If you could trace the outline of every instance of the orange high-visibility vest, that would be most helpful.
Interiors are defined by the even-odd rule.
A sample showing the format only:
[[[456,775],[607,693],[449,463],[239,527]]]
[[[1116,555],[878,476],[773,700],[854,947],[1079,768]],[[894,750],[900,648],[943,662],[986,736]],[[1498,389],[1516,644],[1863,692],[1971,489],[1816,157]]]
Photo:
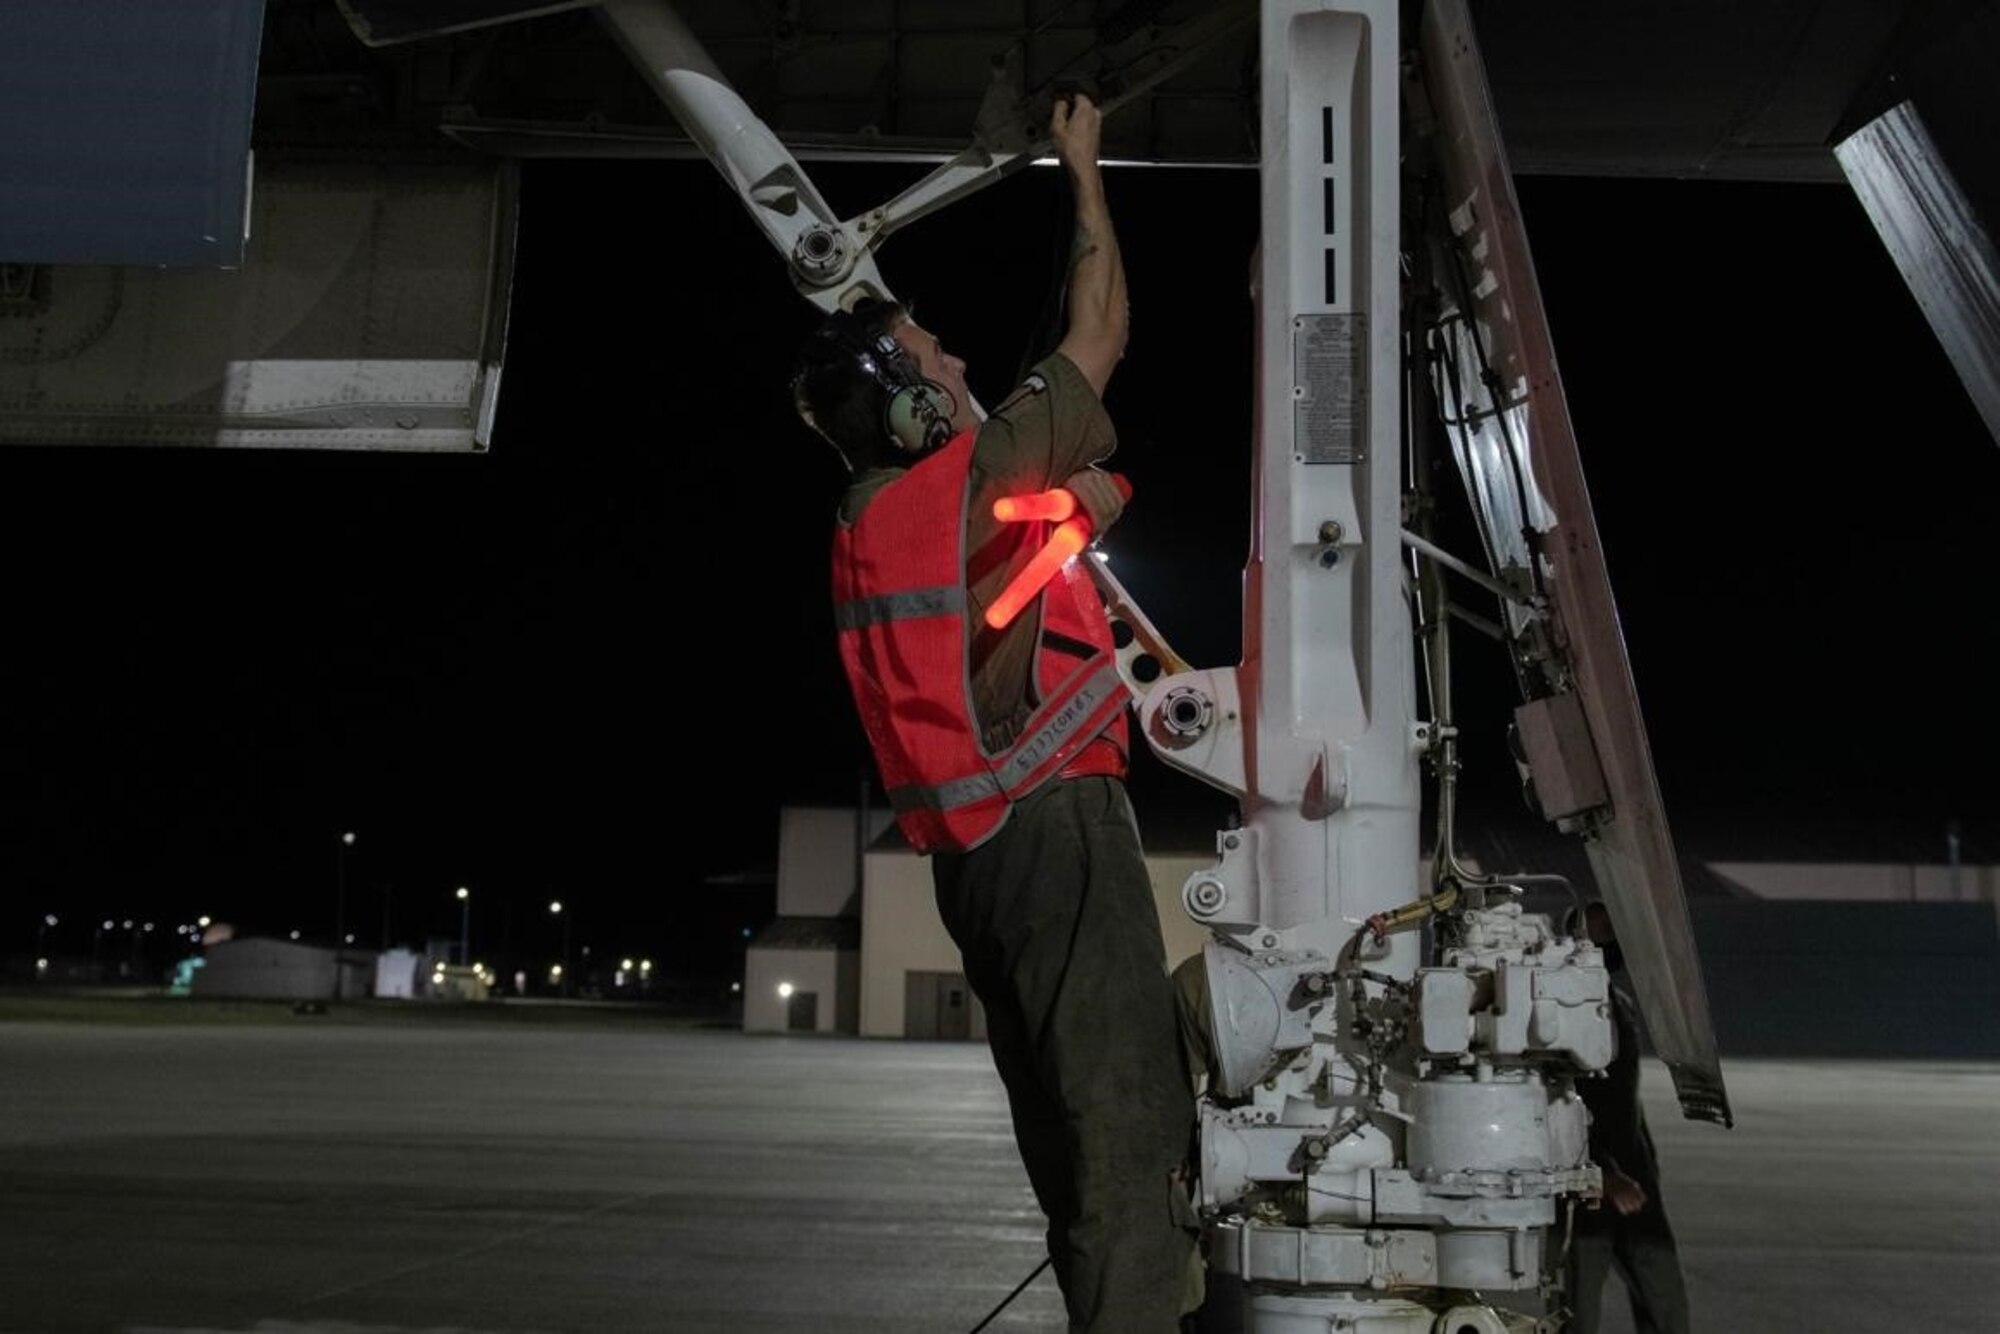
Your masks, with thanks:
[[[1127,751],[1124,711],[1129,696],[1116,665],[1109,622],[1087,575],[1071,567],[1050,581],[1037,601],[1035,680],[1039,702],[1014,744],[998,754],[984,750],[971,702],[964,574],[973,432],[963,432],[878,491],[855,523],[836,529],[833,546],[833,587],[839,648],[860,716],[903,834],[921,852],[970,850],[994,834],[1014,803],[1069,765],[1088,744],[1103,735],[1115,747],[1119,774]],[[1046,534],[1029,531],[1022,558],[1033,554]]]

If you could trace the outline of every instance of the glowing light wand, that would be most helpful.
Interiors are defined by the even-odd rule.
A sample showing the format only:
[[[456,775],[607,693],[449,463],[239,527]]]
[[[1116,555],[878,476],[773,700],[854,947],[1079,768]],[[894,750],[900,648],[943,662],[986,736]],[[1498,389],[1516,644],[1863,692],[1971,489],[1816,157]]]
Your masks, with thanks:
[[[1090,543],[1095,528],[1087,511],[1080,508],[1072,492],[1060,487],[1039,493],[995,500],[993,510],[996,519],[1003,522],[1060,521],[1053,535],[986,610],[985,621],[993,629],[1004,629],[1041,590],[1063,565]],[[1130,483],[1121,475],[1113,473],[1111,477],[1125,498],[1131,495]]]

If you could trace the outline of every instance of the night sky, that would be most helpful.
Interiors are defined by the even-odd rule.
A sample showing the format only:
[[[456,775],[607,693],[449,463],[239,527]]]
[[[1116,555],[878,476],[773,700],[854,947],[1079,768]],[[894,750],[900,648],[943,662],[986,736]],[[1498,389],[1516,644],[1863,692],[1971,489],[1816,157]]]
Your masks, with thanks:
[[[457,934],[456,884],[472,887],[474,955],[529,958],[554,947],[546,901],[561,897],[600,954],[649,953],[680,973],[725,976],[742,930],[769,917],[770,888],[705,882],[773,867],[780,804],[852,802],[867,764],[832,646],[825,545],[842,474],[831,452],[792,419],[784,388],[793,349],[814,318],[732,195],[704,163],[528,163],[500,427],[486,457],[70,449],[0,451],[7,650],[0,672],[0,956],[25,953],[42,912],[62,914],[56,949],[87,952],[95,919],[139,914],[169,925],[205,912],[251,929],[332,937],[340,831],[358,834],[346,866],[347,929],[374,944],[387,901],[396,938]],[[1670,815],[1690,844],[1730,855],[1837,830],[1843,855],[1943,859],[1946,820],[1963,822],[1969,856],[2000,857],[1990,548],[2000,457],[1846,188],[1531,178],[1520,193]],[[1136,500],[1108,543],[1120,575],[1183,654],[1204,667],[1235,663],[1247,532],[1255,173],[1134,168],[1109,173],[1133,294],[1133,344],[1108,396]],[[884,249],[886,279],[970,366],[974,391],[990,405],[1009,389],[1068,239],[1060,175],[1036,169],[914,226]],[[1459,636],[1469,727],[1466,758],[1505,789],[1503,659]],[[1133,786],[1141,807],[1206,820],[1218,798],[1143,756]],[[884,198],[914,169],[822,166],[813,175],[843,214]]]

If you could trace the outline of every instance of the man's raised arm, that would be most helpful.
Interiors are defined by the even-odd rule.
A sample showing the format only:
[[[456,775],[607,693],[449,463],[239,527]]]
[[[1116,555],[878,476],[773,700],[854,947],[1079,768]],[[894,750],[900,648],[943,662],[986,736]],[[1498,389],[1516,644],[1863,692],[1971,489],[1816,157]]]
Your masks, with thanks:
[[[1107,206],[1098,159],[1102,113],[1090,99],[1078,93],[1067,100],[1058,98],[1051,115],[1051,135],[1055,150],[1067,170],[1076,202],[1075,234],[1067,283],[1067,330],[1057,349],[1078,367],[1100,397],[1125,348],[1129,329],[1125,272]]]

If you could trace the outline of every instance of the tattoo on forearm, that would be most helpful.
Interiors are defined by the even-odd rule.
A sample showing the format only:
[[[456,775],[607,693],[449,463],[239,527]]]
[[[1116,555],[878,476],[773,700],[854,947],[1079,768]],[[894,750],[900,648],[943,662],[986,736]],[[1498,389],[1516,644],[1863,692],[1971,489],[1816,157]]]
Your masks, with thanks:
[[[1074,237],[1069,262],[1069,270],[1072,274],[1090,256],[1097,253],[1101,248],[1096,237],[1089,232],[1079,229]]]

